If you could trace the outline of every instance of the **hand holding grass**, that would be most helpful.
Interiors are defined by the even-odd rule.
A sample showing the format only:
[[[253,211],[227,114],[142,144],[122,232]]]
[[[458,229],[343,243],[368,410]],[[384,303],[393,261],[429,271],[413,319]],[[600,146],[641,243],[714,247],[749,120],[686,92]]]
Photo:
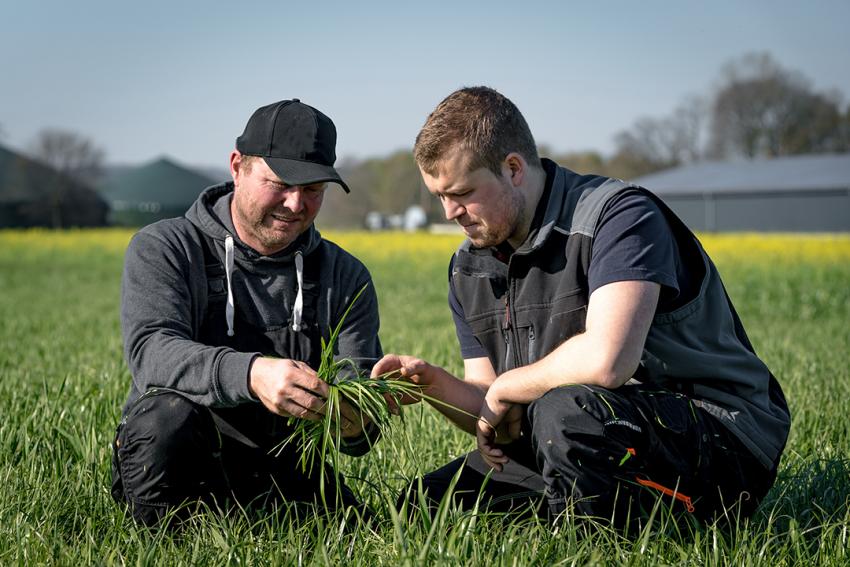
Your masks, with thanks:
[[[261,357],[254,360],[249,375],[249,389],[263,404],[270,411],[278,415],[296,417],[319,421],[324,413],[325,400],[328,394],[328,386],[323,380],[319,379],[317,373],[305,363],[296,360]]]
[[[361,435],[369,424],[379,432],[387,432],[393,423],[389,400],[393,401],[397,410],[403,400],[414,398],[421,388],[410,381],[396,379],[396,371],[367,376],[353,360],[346,358],[336,359],[334,353],[335,346],[346,319],[356,301],[365,290],[365,285],[353,298],[327,340],[321,339],[322,348],[319,368],[314,372],[302,363],[287,361],[288,365],[277,368],[286,371],[286,377],[269,381],[279,387],[270,389],[269,403],[262,397],[263,403],[276,413],[291,416],[289,421],[292,431],[278,446],[296,444],[301,453],[300,462],[303,470],[312,471],[314,467],[329,464],[334,478],[339,476],[339,455],[343,439]],[[264,363],[260,364],[257,384],[266,384]],[[325,476],[321,474],[320,478],[320,492],[324,501]]]
[[[376,379],[387,376],[393,376],[410,382],[418,386],[424,392],[429,384],[434,367],[425,361],[408,355],[388,354],[376,363],[371,372],[371,378]],[[393,395],[385,394],[385,398],[390,411],[395,415],[400,414],[400,406],[418,403],[422,400],[422,396],[416,395],[418,391],[413,393],[397,393]]]
[[[322,420],[326,412],[326,402],[329,392],[329,385],[317,375],[319,374],[304,362],[288,359],[279,359],[262,357],[256,359],[252,365],[249,378],[249,389],[253,395],[259,399],[268,410],[278,415],[317,421]],[[341,424],[340,429],[343,437],[354,437],[361,433],[363,420],[348,403],[341,403],[339,409]]]
[[[377,431],[385,433],[391,429],[394,415],[402,415],[402,406],[418,402],[424,399],[445,413],[470,420],[470,431],[478,416],[430,393],[429,389],[439,381],[444,382],[449,376],[446,371],[415,357],[404,355],[387,355],[376,364],[368,377],[350,358],[335,359],[334,349],[346,318],[354,304],[365,289],[365,285],[352,299],[346,311],[332,330],[328,340],[322,339],[321,364],[315,373],[303,364],[286,361],[296,368],[288,376],[293,379],[278,390],[272,389],[271,406],[276,409],[282,403],[301,413],[289,413],[293,431],[279,446],[295,443],[301,453],[300,462],[303,470],[310,471],[317,465],[329,464],[334,478],[339,476],[339,455],[342,438],[351,436],[354,429],[359,434],[370,422]],[[320,492],[324,501],[324,474],[320,478]]]

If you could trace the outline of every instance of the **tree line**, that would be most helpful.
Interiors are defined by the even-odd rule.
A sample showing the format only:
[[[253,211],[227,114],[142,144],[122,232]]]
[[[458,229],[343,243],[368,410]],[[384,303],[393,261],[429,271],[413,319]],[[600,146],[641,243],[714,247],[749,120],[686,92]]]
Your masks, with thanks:
[[[767,53],[752,53],[726,63],[721,71],[718,85],[713,92],[701,96],[687,95],[668,116],[641,116],[628,128],[615,135],[615,149],[612,155],[606,156],[594,150],[557,154],[544,144],[539,148],[541,155],[580,173],[594,173],[626,179],[697,161],[766,158],[800,154],[850,151],[850,105],[845,105],[840,91],[817,92],[802,73],[783,67]],[[325,220],[346,225],[356,224],[371,210],[388,213],[399,212],[411,204],[421,204],[434,221],[440,220],[440,206],[426,197],[411,153],[404,151],[382,158],[369,159],[349,166],[348,177],[356,201],[332,194]]]
[[[767,53],[752,53],[727,63],[721,71],[719,85],[715,91],[707,96],[687,96],[669,115],[658,117],[641,117],[629,128],[615,135],[615,153],[607,159],[596,152],[580,152],[557,156],[563,164],[583,172],[595,172],[622,178],[630,178],[696,161],[713,160],[768,158],[800,154],[850,151],[850,105],[846,105],[839,91],[816,92],[809,81],[801,72],[785,69]]]
[[[718,87],[705,96],[688,95],[669,115],[640,117],[628,128],[615,135],[615,150],[609,157],[592,150],[558,155],[544,145],[539,149],[542,155],[581,173],[595,173],[627,179],[688,163],[711,159],[748,159],[810,153],[850,151],[850,105],[845,104],[840,91],[817,92],[803,73],[785,68],[768,54],[755,52],[731,61],[721,70]],[[410,151],[405,150],[386,156],[357,161],[344,161],[338,165],[356,198],[346,198],[339,192],[329,191],[320,221],[327,226],[356,226],[362,222],[367,212],[400,213],[413,204],[420,204],[433,220],[439,220],[442,211],[427,195]],[[40,132],[30,145],[30,156],[83,185],[94,186],[103,168],[105,152],[90,140],[76,133],[52,129]]]

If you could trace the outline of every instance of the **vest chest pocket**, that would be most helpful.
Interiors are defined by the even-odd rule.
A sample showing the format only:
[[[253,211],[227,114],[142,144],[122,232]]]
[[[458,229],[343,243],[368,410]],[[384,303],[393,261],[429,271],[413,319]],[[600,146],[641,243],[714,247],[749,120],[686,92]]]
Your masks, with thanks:
[[[504,318],[504,310],[483,314],[466,320],[473,334],[487,352],[496,372],[502,372],[506,366],[506,358],[509,354],[508,350],[509,344],[506,340],[506,335],[503,328]]]
[[[547,353],[555,348],[568,339],[585,331],[587,308],[585,304],[570,311],[564,312],[554,313],[548,318],[547,326],[549,330],[546,334],[546,339],[544,347]]]
[[[540,304],[517,313],[517,330],[520,346],[528,348],[527,354],[528,358],[527,363],[531,363],[547,355],[566,340],[585,330],[585,325],[587,308],[583,293],[579,291],[557,298],[550,304]]]
[[[540,357],[540,353],[537,348],[537,344],[535,328],[533,324],[525,326],[521,326],[516,329],[517,336],[519,345],[522,350],[520,357],[523,365],[531,364],[537,361]]]

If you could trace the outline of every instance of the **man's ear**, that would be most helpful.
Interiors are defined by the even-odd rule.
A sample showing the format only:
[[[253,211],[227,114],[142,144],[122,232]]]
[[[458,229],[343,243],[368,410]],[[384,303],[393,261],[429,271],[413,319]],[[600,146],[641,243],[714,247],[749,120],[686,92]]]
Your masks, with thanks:
[[[512,185],[515,187],[520,187],[523,183],[528,169],[528,165],[522,155],[516,152],[512,152],[508,154],[503,162],[503,173],[508,174]]]
[[[230,155],[230,171],[234,184],[237,180],[237,178],[241,170],[242,162],[242,155],[239,151],[234,149]]]

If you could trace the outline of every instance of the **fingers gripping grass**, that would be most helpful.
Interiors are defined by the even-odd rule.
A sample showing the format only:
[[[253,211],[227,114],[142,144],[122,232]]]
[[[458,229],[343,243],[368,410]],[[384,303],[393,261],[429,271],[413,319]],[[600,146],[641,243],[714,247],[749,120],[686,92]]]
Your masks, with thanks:
[[[394,371],[372,378],[348,358],[336,360],[334,356],[334,348],[343,325],[351,310],[369,284],[365,284],[356,294],[326,342],[322,337],[320,364],[317,374],[329,387],[321,420],[309,420],[292,417],[287,421],[294,431],[275,449],[279,452],[285,446],[295,443],[300,453],[299,463],[304,471],[312,473],[315,467],[329,464],[335,481],[334,503],[338,502],[340,484],[339,479],[340,451],[346,419],[342,413],[342,404],[347,403],[359,414],[359,429],[364,432],[371,427],[383,436],[392,428],[396,418],[403,419],[402,399],[412,397],[449,407],[454,410],[472,417],[476,416],[425,394],[420,385],[398,378],[398,371]],[[328,505],[325,492],[325,475],[322,470],[319,477],[321,500]],[[392,400],[398,415],[391,411],[388,400]],[[371,444],[376,436],[366,434],[367,442]]]
[[[372,379],[349,358],[334,360],[334,348],[344,323],[356,302],[370,284],[366,284],[355,295],[326,342],[323,336],[319,370],[317,370],[318,377],[328,384],[328,394],[325,401],[323,417],[319,420],[308,420],[292,417],[287,421],[294,431],[278,446],[277,451],[290,444],[296,444],[300,453],[299,463],[304,471],[312,473],[316,466],[330,465],[336,490],[335,499],[339,496],[339,460],[343,429],[346,420],[342,413],[342,405],[347,402],[359,415],[360,423],[356,423],[364,433],[370,426],[382,434],[390,429],[394,421],[386,398],[393,398],[401,416],[401,397],[412,395],[422,397],[420,386],[404,380],[391,378],[398,373],[392,372]],[[319,477],[321,499],[327,504],[325,489],[325,475],[323,470]],[[367,441],[372,444],[372,436],[367,435]]]

